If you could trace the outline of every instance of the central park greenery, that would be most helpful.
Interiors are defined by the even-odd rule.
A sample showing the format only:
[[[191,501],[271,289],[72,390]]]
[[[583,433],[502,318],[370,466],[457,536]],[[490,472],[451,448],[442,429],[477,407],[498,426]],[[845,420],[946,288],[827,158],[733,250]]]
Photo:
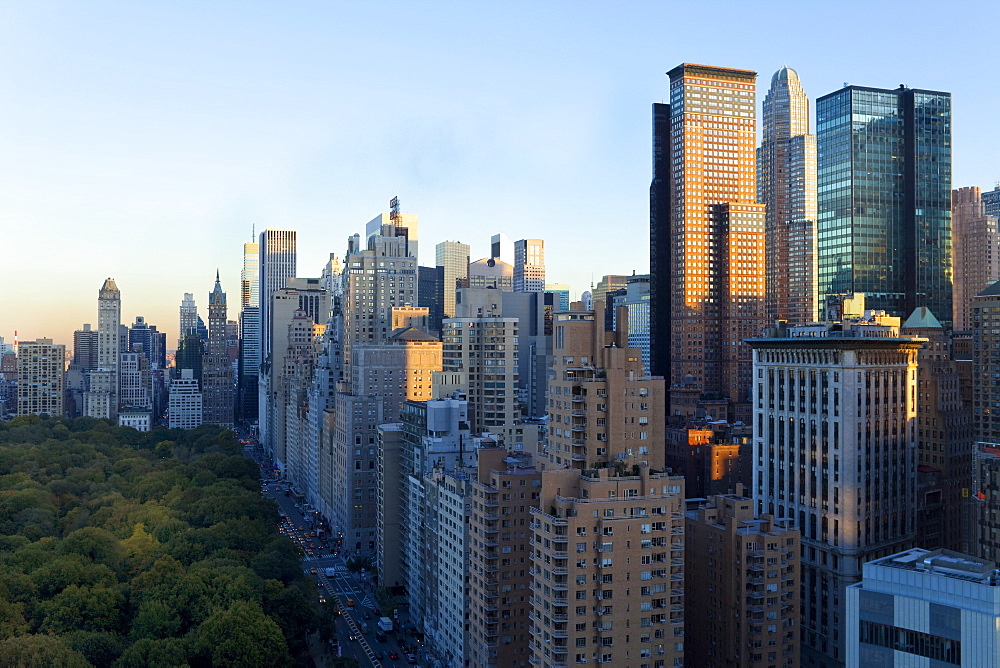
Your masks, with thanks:
[[[331,630],[312,583],[303,575],[295,546],[278,532],[278,509],[260,494],[258,465],[244,457],[232,431],[206,426],[190,431],[159,429],[144,433],[92,418],[67,420],[30,415],[0,424],[0,666],[254,666],[311,665],[308,642],[316,634],[326,638]]]

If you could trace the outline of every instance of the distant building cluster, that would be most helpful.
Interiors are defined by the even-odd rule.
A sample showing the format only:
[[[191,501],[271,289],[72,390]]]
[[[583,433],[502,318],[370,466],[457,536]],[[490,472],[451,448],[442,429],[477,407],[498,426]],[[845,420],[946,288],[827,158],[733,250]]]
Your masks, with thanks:
[[[313,275],[299,277],[296,230],[267,228],[243,248],[239,313],[231,317],[217,273],[204,323],[192,292],[182,295],[176,351],[143,316],[123,326],[119,288],[111,278],[99,289],[97,322],[74,333],[72,355],[48,338],[0,345],[0,413],[103,417],[134,428],[192,428],[204,423],[251,430],[319,527],[341,536],[345,550],[373,558],[375,583],[407,597],[412,622],[426,640],[423,660],[438,666],[563,668],[590,663],[651,668],[682,666],[994,665],[1000,631],[1000,536],[1000,189],[951,188],[951,94],[902,86],[889,90],[850,85],[815,100],[815,131],[799,73],[785,66],[774,74],[764,98],[758,143],[757,72],[684,63],[669,71],[669,102],[653,104],[653,177],[650,190],[650,272],[606,275],[580,292],[546,279],[545,241],[491,235],[489,256],[473,260],[468,243],[446,240],[435,245],[433,266],[419,265],[419,220],[394,201]]]

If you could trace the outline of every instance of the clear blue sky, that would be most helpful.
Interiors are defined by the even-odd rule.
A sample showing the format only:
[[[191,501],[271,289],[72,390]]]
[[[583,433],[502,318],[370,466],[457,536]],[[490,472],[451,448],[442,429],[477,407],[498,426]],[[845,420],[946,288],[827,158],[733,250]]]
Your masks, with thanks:
[[[651,170],[650,103],[667,98],[667,70],[684,61],[758,70],[760,100],[774,70],[786,64],[797,70],[811,99],[849,83],[891,88],[899,84],[954,93],[954,184],[990,187],[1000,177],[995,46],[1000,10],[990,3],[888,2],[354,2],[55,2],[0,2],[0,335],[10,341],[16,328],[22,340],[45,336],[69,344],[73,330],[96,319],[96,295],[105,277],[114,277],[123,295],[123,322],[142,315],[168,333],[168,347],[175,347],[181,294],[192,291],[203,312],[218,267],[235,319],[243,242],[251,240],[251,228],[292,227],[299,231],[299,275],[317,275],[330,252],[343,253],[346,239],[399,195],[404,212],[420,215],[421,263],[433,264],[433,244],[448,238],[471,244],[474,259],[487,254],[490,233],[546,238],[548,282],[570,283],[576,294],[604,274],[648,270],[648,190]]]

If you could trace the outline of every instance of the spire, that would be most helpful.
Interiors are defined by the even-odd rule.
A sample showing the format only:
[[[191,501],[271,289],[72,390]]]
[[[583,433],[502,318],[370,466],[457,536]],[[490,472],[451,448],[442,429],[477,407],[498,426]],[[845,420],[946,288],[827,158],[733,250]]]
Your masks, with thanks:
[[[216,281],[216,285],[219,285],[220,283],[219,271],[217,268]]]

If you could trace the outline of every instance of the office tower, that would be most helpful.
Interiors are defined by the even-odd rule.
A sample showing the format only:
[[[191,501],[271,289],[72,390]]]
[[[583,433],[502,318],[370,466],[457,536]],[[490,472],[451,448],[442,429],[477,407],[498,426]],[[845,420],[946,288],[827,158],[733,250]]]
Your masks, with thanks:
[[[1000,218],[1000,184],[997,184],[993,190],[984,192],[982,194],[982,201],[984,205],[984,214]]]
[[[105,418],[115,420],[117,416],[118,402],[118,378],[119,368],[121,312],[120,293],[112,278],[107,278],[99,292],[98,305],[98,337],[97,366],[89,373],[89,389],[85,396],[85,415],[92,417]]]
[[[491,236],[491,253],[490,258],[496,259],[507,264],[513,265],[515,256],[514,243],[505,233],[499,233]]]
[[[645,375],[651,375],[651,335],[650,274],[638,275],[634,274],[627,279],[626,287],[620,301],[606,302],[606,307],[616,311],[616,306],[620,304],[627,309],[627,327],[628,336],[627,343],[629,348],[637,348],[642,351],[642,357],[645,371]],[[613,322],[613,329],[617,328],[617,324]]]
[[[743,419],[749,391],[751,354],[743,339],[758,335],[767,320],[764,311],[764,206],[756,204],[755,165],[756,128],[755,109],[755,71],[683,64],[670,71],[670,105],[654,105],[654,176],[651,188],[651,255],[652,351],[669,355],[669,359],[652,358],[653,374],[664,374],[671,389],[669,415],[693,416],[699,399],[726,399],[733,403],[733,418]],[[685,386],[685,393],[675,393],[674,386]]]
[[[753,477],[753,458],[750,426],[730,423],[707,416],[687,422],[684,426],[667,427],[665,432],[666,444],[666,466],[676,474],[682,474],[685,479],[685,489],[689,498],[706,498],[713,495],[734,493],[740,484],[747,490],[751,489]]]
[[[523,239],[514,242],[514,259],[513,288],[515,292],[544,292],[545,278],[544,247],[544,241],[540,239]]]
[[[757,174],[758,202],[765,204],[766,268],[766,307],[769,321],[785,320],[795,324],[806,324],[817,320],[816,231],[817,218],[816,185],[816,138],[809,130],[809,102],[795,70],[784,66],[772,76],[770,88],[763,102],[763,134],[761,144],[757,151]]]
[[[179,340],[189,333],[197,333],[199,318],[196,303],[194,299],[193,293],[184,293],[182,301],[179,310]]]
[[[709,667],[738,666],[747,668],[777,666],[795,668],[799,667],[800,631],[799,588],[800,568],[800,532],[790,519],[777,519],[770,515],[759,516],[754,512],[752,499],[742,497],[742,487],[736,494],[711,496],[707,499],[689,498],[685,522],[685,661],[688,665]]]
[[[1000,372],[995,358],[1000,352],[1000,289],[1000,281],[982,291],[972,299],[973,383],[973,424],[976,441],[1000,444],[1000,411],[994,410],[1000,403],[1000,386],[994,382],[994,374]]]
[[[418,306],[426,308],[428,312],[428,330],[436,334],[440,334],[441,324],[445,310],[445,290],[444,267],[440,266],[433,267],[417,266],[418,282]]]
[[[90,324],[84,324],[82,330],[76,330],[74,333],[74,355],[73,364],[77,366],[83,373],[88,373],[92,370],[97,367],[97,356],[98,338],[97,331],[92,329]]]
[[[202,395],[199,389],[199,383],[194,377],[194,371],[190,369],[181,369],[179,376],[172,379],[170,383],[168,405],[168,428],[193,429],[202,424]]]
[[[518,363],[519,359],[518,341],[519,331],[517,318],[486,317],[446,318],[442,325],[442,342],[444,346],[443,370],[466,373],[468,383],[469,419],[472,433],[478,435],[484,432],[501,433],[504,427],[511,426],[519,421],[518,391],[519,383]]]
[[[334,511],[332,519],[345,533],[345,548],[373,554],[376,544],[376,531],[378,524],[378,428],[380,424],[399,422],[402,407],[405,401],[426,401],[432,399],[432,374],[442,368],[442,343],[435,338],[414,328],[403,328],[392,333],[380,343],[356,343],[352,348],[353,361],[350,367],[350,381],[343,385],[351,391],[337,393],[333,430],[329,437],[334,454],[333,487],[337,497],[328,501]]]
[[[459,285],[459,281],[465,282],[469,277],[470,249],[469,245],[454,241],[442,241],[435,247],[436,257],[436,266],[443,268],[443,318],[455,317],[455,292]]]
[[[904,318],[920,306],[927,307],[948,327],[952,314],[951,213],[951,94],[900,87],[894,90],[849,86],[817,99],[819,297],[823,310],[842,293],[865,292],[868,307]]]
[[[483,258],[470,264],[469,273],[468,287],[479,288],[492,288],[503,291],[514,291],[514,267],[510,264],[494,258]]]
[[[847,666],[995,666],[1000,652],[1000,592],[996,586],[998,574],[995,562],[952,551],[915,548],[864,564],[862,581],[847,588]]]
[[[605,304],[609,304],[607,297],[608,293],[627,288],[627,281],[628,277],[624,275],[604,275],[596,286],[591,286],[592,299],[596,301],[600,300],[605,302]]]
[[[906,320],[901,329],[903,335],[926,339],[918,354],[917,430],[917,545],[929,549],[942,548],[958,551],[969,550],[968,491],[972,486],[971,467],[974,439],[971,402],[965,400],[960,389],[963,381],[963,371],[953,352],[951,337],[928,309],[920,307]]]
[[[143,316],[137,316],[134,324],[128,329],[127,340],[127,351],[134,351],[136,345],[141,346],[142,353],[146,358],[151,368],[165,369],[166,365],[166,334],[158,331],[156,326],[147,324]]]
[[[241,275],[241,297],[239,319],[240,348],[239,353],[237,415],[241,420],[254,421],[258,416],[258,376],[260,367],[261,325],[260,316],[260,270],[259,243],[244,243],[244,260]]]
[[[973,327],[970,311],[972,298],[1000,279],[1000,236],[997,216],[986,214],[980,188],[974,186],[952,190],[952,266],[954,271],[953,284],[953,328],[957,331],[971,331]]]
[[[672,260],[670,193],[671,183],[671,133],[670,104],[652,103],[652,178],[650,189],[650,315],[651,346],[650,373],[670,379],[670,348]]]
[[[529,662],[533,571],[530,538],[533,519],[530,511],[540,503],[541,473],[534,467],[530,455],[509,453],[506,449],[495,447],[478,450],[477,474],[471,486],[472,496],[468,518],[469,543],[468,572],[469,605],[468,610],[468,666],[523,666]],[[545,619],[565,625],[568,618],[567,602],[563,601],[560,607],[548,610]],[[563,545],[563,558],[550,564],[560,574],[565,573],[567,559]]]
[[[222,290],[217,271],[215,286],[208,296],[209,332],[208,344],[202,362],[203,423],[232,428],[234,422],[235,400],[235,391],[232,362],[229,358],[228,344],[226,337],[227,315],[227,302],[226,295]]]
[[[19,344],[17,356],[17,415],[45,414],[55,417],[63,417],[65,372],[65,346],[61,344],[55,345],[52,340],[43,338],[35,341],[24,341]]]
[[[260,350],[258,357],[262,365],[271,352],[271,341],[272,325],[270,311],[270,297],[275,291],[285,287],[287,280],[297,275],[296,231],[288,229],[268,229],[260,233],[258,245],[258,257],[259,261],[258,278],[259,282],[258,295],[260,310]],[[245,248],[245,263],[249,259]]]
[[[295,379],[302,378],[294,360],[307,348],[311,356],[313,342],[321,336],[330,319],[332,296],[322,286],[322,281],[317,278],[288,278],[285,287],[272,292],[268,301],[272,329],[267,335],[271,343],[271,354],[261,365],[258,380],[258,397],[260,441],[264,448],[283,469],[286,464],[289,418],[296,419],[296,409],[289,410],[289,402],[308,387],[308,378],[304,388]]]
[[[664,666],[684,665],[684,558],[683,479],[655,472],[643,464],[632,476],[608,467],[584,472],[574,468],[544,472],[538,506],[532,509],[531,571],[532,575],[531,665],[552,666],[590,662],[624,666],[663,661]],[[515,491],[501,489],[501,495]]]
[[[556,297],[555,305],[557,310],[568,310],[570,302],[570,290],[568,284],[561,284],[549,283],[545,285],[545,292],[555,295]]]
[[[973,476],[973,485],[970,492],[973,505],[972,512],[974,552],[984,558],[996,561],[1000,558],[1000,444],[988,441],[977,443],[974,448],[972,472]]]
[[[802,533],[802,665],[841,663],[845,660],[845,588],[861,578],[861,564],[911,546],[916,536],[917,363],[919,350],[925,339],[899,337],[899,319],[870,313],[866,319],[777,329],[771,337],[751,340],[754,351],[754,443],[755,477],[753,495],[758,512],[794,520]]]
[[[549,423],[548,456],[553,465],[585,469],[618,466],[628,469],[641,464],[662,471],[663,461],[665,388],[663,378],[645,376],[640,350],[628,347],[623,324],[617,333],[604,332],[603,302],[596,302],[594,311],[583,311],[580,302],[574,302],[570,311],[555,314],[553,353],[553,376],[549,381]]]
[[[200,387],[202,380],[204,356],[206,349],[205,342],[193,331],[182,336],[174,358],[175,377],[180,370],[187,369],[192,371],[192,378],[198,382]]]
[[[418,304],[417,277],[417,259],[410,251],[407,236],[396,230],[395,226],[386,224],[380,228],[381,234],[370,236],[366,247],[362,248],[357,234],[349,239],[344,271],[343,326],[345,334],[342,343],[345,376],[350,377],[349,366],[353,362],[351,351],[354,344],[384,342],[392,332],[391,315],[393,307]],[[412,229],[415,234],[415,215]]]
[[[390,203],[390,212],[380,214],[366,224],[366,246],[368,246],[375,237],[391,236],[400,239],[403,243],[404,256],[418,260],[418,233],[419,219],[417,214],[400,214],[398,199],[394,198]]]

